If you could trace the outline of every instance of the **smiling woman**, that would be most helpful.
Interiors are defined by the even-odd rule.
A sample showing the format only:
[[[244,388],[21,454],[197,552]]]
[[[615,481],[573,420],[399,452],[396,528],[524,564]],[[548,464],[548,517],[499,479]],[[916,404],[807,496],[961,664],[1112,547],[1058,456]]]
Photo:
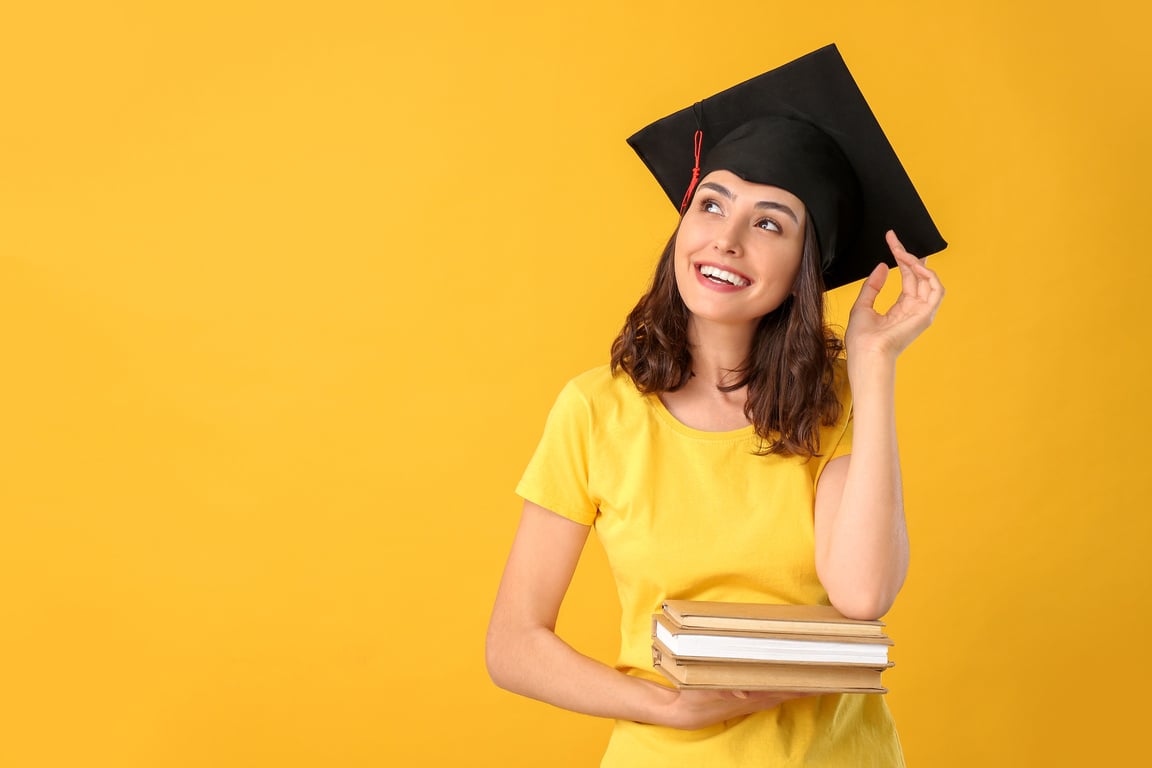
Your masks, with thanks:
[[[800,267],[804,236],[804,229],[795,211],[804,212],[803,202],[785,190],[744,181],[728,170],[711,172],[700,185],[695,198],[683,217],[675,241],[675,272],[680,294],[693,319],[744,325],[752,332],[759,319],[776,310],[791,292]]]
[[[907,252],[891,230],[896,226],[925,254],[944,245],[834,47],[829,47],[659,121],[630,140],[674,203],[683,200],[681,222],[658,261],[651,286],[633,309],[612,346],[611,363],[578,376],[561,392],[518,490],[525,506],[490,622],[486,660],[493,680],[505,688],[575,711],[617,719],[602,766],[901,765],[903,761],[891,716],[880,695],[671,689],[651,667],[650,618],[667,598],[832,605],[851,618],[875,618],[887,612],[904,580],[908,557],[894,421],[896,356],[929,325],[944,293],[936,274]],[[622,611],[621,651],[614,669],[581,655],[555,635],[556,619],[586,537],[595,526],[618,582]],[[866,277],[842,342],[824,323],[824,287]],[[899,265],[903,287],[898,301],[882,315],[873,307],[888,270],[882,259]]]
[[[840,339],[824,328],[821,262],[815,227],[802,201],[787,190],[746,181],[724,169],[706,175],[686,209],[675,235],[658,264],[652,286],[633,311],[612,347],[612,367],[628,372],[641,392],[658,395],[665,407],[687,424],[715,430],[761,424],[759,453],[789,451],[810,456],[818,450],[819,422],[835,419],[842,406],[833,389],[833,366],[843,348]],[[705,380],[694,375],[706,356],[729,345],[740,359],[720,370],[716,388],[697,391]],[[688,328],[719,336],[715,343],[692,343],[687,336]],[[689,351],[688,364],[667,355],[673,348]],[[720,272],[736,275],[742,286],[717,278]],[[780,376],[784,359],[789,361],[788,376]],[[650,340],[663,338],[666,342],[652,345]],[[776,381],[766,380],[774,370]]]

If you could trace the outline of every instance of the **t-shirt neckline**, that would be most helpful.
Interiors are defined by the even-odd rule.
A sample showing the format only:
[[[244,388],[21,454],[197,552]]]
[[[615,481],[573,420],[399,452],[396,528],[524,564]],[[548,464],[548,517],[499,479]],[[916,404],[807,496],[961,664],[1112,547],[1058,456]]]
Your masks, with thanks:
[[[677,432],[685,436],[696,439],[714,441],[731,441],[742,440],[754,435],[755,431],[754,425],[750,424],[735,430],[721,431],[709,431],[697,429],[689,426],[677,419],[667,408],[657,393],[645,395],[649,405],[663,422]]]

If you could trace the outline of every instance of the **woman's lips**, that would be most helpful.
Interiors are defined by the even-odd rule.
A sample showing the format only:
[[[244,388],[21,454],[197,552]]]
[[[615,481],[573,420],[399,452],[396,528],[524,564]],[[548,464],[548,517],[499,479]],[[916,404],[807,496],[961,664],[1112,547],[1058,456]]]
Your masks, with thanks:
[[[694,265],[694,271],[699,282],[706,287],[721,292],[735,292],[750,286],[752,281],[746,276],[736,271],[717,264],[702,263]]]

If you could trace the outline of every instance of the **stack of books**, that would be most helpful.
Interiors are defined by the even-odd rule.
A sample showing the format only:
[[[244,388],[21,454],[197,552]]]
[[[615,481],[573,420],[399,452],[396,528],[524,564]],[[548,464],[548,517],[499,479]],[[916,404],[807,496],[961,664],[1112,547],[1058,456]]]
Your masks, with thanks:
[[[887,693],[881,683],[881,672],[894,665],[888,660],[888,648],[893,644],[884,631],[884,622],[847,619],[830,606],[780,605],[676,600],[667,600],[662,613],[653,615],[653,666],[679,688],[697,688],[809,692]]]

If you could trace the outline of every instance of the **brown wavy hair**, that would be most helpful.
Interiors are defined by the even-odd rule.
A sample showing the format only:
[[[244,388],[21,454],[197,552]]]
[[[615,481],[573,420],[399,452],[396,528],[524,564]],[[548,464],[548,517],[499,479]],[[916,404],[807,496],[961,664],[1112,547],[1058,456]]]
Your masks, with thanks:
[[[743,410],[760,439],[759,455],[795,455],[807,458],[819,455],[820,426],[836,423],[843,409],[836,395],[835,360],[843,353],[843,342],[824,322],[824,284],[820,266],[821,260],[815,232],[809,217],[806,226],[800,267],[793,293],[779,307],[759,320],[747,361],[735,371],[736,382],[719,388],[726,393],[747,386],[747,400]],[[674,256],[677,228],[658,261],[652,283],[630,314],[611,348],[611,371],[625,371],[643,395],[680,390],[693,374],[688,341],[688,311],[676,286]]]

